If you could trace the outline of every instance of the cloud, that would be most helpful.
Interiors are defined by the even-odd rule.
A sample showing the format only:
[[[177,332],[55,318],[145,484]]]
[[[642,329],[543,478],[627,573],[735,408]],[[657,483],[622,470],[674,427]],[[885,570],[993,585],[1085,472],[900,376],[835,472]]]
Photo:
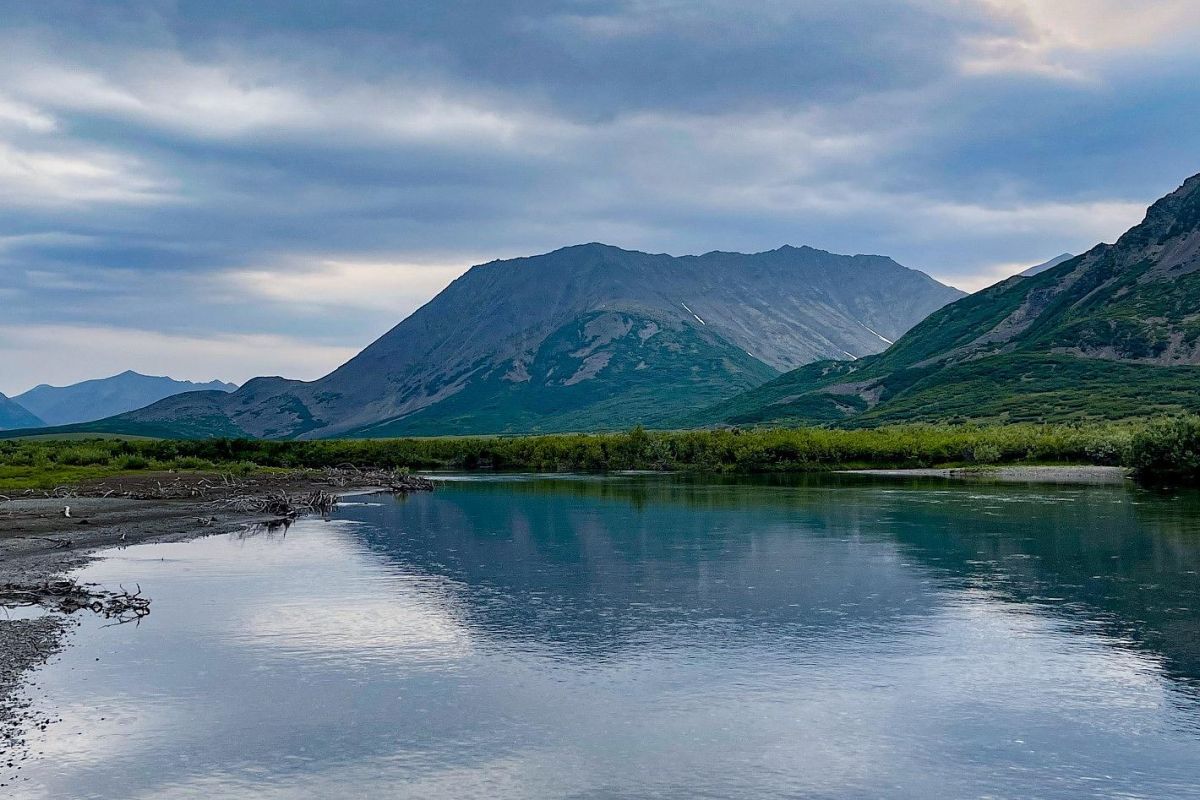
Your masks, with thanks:
[[[4,69],[8,90],[24,99],[24,119],[53,119],[45,114],[83,114],[200,138],[230,140],[263,137],[295,139],[316,133],[337,133],[346,140],[470,140],[513,141],[524,121],[504,112],[472,101],[469,96],[451,97],[413,76],[396,75],[381,81],[346,86],[329,74],[311,73],[312,82],[305,82],[291,69],[240,53],[231,53],[220,63],[191,60],[173,51],[131,50],[123,59],[102,69],[79,63],[46,66],[41,50],[13,44],[29,58]],[[0,120],[6,109],[0,104]]]
[[[325,314],[332,308],[347,313],[355,308],[385,311],[399,319],[408,315],[469,268],[467,264],[422,264],[355,262],[326,260],[307,267],[295,267],[289,270],[266,269],[229,272],[225,277],[235,291],[278,302],[316,309]]]
[[[55,130],[57,123],[55,119],[37,108],[0,96],[0,126],[14,126],[38,133],[45,133]]]
[[[1188,47],[1200,25],[1193,3],[1164,0],[1138,6],[1065,0],[866,0],[862,3],[635,0],[354,3],[352,11],[316,2],[97,3],[47,0],[9,9],[0,33],[0,285],[8,328],[149,332],[146,346],[129,356],[202,377],[244,378],[255,372],[310,376],[392,326],[471,264],[592,240],[675,254],[807,244],[842,252],[882,252],[958,285],[977,285],[1012,264],[1034,263],[1117,237],[1156,198],[1198,169],[1193,145],[1200,137],[1200,90],[1191,79],[1200,60]],[[1,391],[56,375],[138,366],[70,345],[7,364]],[[230,342],[279,342],[280,350],[228,346]]]
[[[1024,72],[1074,80],[1087,80],[1098,63],[1093,56],[1114,51],[1128,51],[1138,48],[1191,47],[1195,31],[1200,25],[1200,6],[1190,0],[1152,0],[1135,4],[1114,0],[986,0],[986,4],[998,17],[1011,21],[1013,29],[1005,34],[979,37],[970,41],[971,52],[962,65],[969,74]]]
[[[0,208],[52,205],[69,206],[103,203],[142,204],[171,202],[172,198],[165,186],[147,175],[142,165],[133,158],[96,149],[59,152],[51,150],[25,150],[0,141]]]

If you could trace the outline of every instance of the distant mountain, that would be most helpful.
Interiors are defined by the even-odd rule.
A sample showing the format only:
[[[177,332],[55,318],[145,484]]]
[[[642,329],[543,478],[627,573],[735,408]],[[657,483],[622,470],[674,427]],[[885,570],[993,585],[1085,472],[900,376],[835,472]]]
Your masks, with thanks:
[[[1033,276],[1041,273],[1075,257],[1074,254],[1064,253],[1046,262],[1036,265],[1025,270],[1019,274],[1023,276]]]
[[[0,392],[0,430],[12,430],[43,427],[46,423],[10,398]]]
[[[233,394],[185,394],[103,423],[109,430],[184,435],[247,435],[267,438],[420,435],[614,429],[639,423],[653,425],[766,382],[783,370],[821,358],[854,358],[878,352],[929,313],[963,294],[883,256],[841,256],[802,246],[749,255],[716,251],[702,256],[671,257],[591,244],[565,248],[545,255],[478,265],[334,373],[309,384],[274,377],[254,379]]]
[[[690,423],[767,424],[829,423],[867,425],[906,421],[950,421],[976,419],[1052,421],[1127,417],[1184,410],[1200,411],[1200,212],[1200,174],[1150,208],[1144,221],[1111,245],[1105,244],[1029,277],[1016,276],[956,302],[931,315],[882,354],[854,362],[823,361],[804,366],[769,383],[687,418]]]
[[[237,385],[216,381],[201,383],[174,380],[168,377],[146,376],[130,370],[108,378],[90,380],[63,387],[40,385],[14,398],[21,405],[34,413],[49,425],[65,425],[96,420],[141,408],[171,396],[186,392],[202,390],[233,391]]]

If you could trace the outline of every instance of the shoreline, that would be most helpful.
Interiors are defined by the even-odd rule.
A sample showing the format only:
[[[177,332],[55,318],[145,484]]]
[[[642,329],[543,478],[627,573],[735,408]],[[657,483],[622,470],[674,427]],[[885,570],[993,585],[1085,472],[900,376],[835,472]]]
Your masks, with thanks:
[[[954,468],[869,469],[838,470],[838,474],[845,474],[897,478],[941,478],[952,480],[990,482],[1096,485],[1122,485],[1130,479],[1129,471],[1122,467],[1078,465],[1064,466],[1009,466]]]
[[[27,586],[55,580],[95,559],[101,551],[137,544],[180,541],[235,532],[248,526],[283,522],[281,515],[247,510],[230,500],[235,497],[298,497],[321,491],[341,497],[389,490],[378,474],[331,470],[257,474],[232,482],[213,473],[147,473],[91,481],[69,489],[0,499],[0,588],[10,584]],[[48,611],[33,619],[21,614],[0,618],[0,751],[16,764],[28,756],[22,750],[25,730],[52,722],[33,718],[21,690],[29,673],[44,664],[65,646],[76,617]],[[863,469],[837,470],[838,474],[893,478],[936,478],[965,481],[1093,485],[1120,485],[1128,481],[1128,471],[1118,467],[1072,466],[1013,466],[982,468]],[[63,515],[69,505],[70,517]]]
[[[56,493],[12,497],[0,503],[0,587],[39,585],[58,579],[95,559],[101,551],[137,544],[181,541],[234,532],[249,526],[283,522],[281,515],[243,510],[233,496],[301,497],[317,491],[344,496],[389,490],[372,474],[298,472],[281,474],[264,474],[232,482],[209,473],[163,475],[151,473],[107,481],[96,480]],[[0,754],[15,765],[26,758],[24,735],[30,727],[47,725],[52,721],[33,717],[21,690],[29,673],[46,663],[65,646],[76,616],[47,610],[35,617],[0,613]],[[6,781],[0,775],[0,789]]]

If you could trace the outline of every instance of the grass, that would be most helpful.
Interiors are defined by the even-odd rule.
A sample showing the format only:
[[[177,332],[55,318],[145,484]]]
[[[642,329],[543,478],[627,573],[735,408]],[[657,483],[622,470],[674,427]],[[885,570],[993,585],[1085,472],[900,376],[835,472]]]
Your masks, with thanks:
[[[88,480],[102,478],[121,470],[107,467],[79,467],[48,465],[22,466],[0,465],[0,494],[22,491],[26,489],[51,489],[58,486],[75,485]]]
[[[460,437],[286,442],[242,439],[176,440],[120,439],[0,441],[0,492],[60,485],[98,477],[149,470],[249,471],[270,468],[319,468],[352,464],[362,468],[493,469],[549,471],[599,471],[633,469],[688,470],[719,472],[797,472],[870,467],[890,468],[1024,464],[1149,465],[1149,471],[1161,471],[1177,451],[1185,459],[1191,444],[1174,447],[1169,439],[1190,436],[1200,423],[1173,429],[1170,422],[1126,422],[1067,425],[910,425],[851,430],[815,428],[656,432],[636,428],[625,433],[495,437]],[[1148,457],[1153,442],[1161,455]]]

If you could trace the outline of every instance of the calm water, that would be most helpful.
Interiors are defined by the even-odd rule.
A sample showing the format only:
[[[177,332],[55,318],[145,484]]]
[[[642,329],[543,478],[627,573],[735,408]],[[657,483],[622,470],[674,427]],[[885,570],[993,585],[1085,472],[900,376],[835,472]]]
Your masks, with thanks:
[[[140,585],[154,599],[153,614],[138,628],[86,620],[63,657],[37,675],[36,702],[64,719],[33,739],[42,756],[24,767],[17,798],[1092,798],[1200,798],[1200,498],[1125,489],[958,485],[838,480],[764,483],[706,482],[674,477],[627,476],[607,478],[514,478],[449,481],[431,496],[364,498],[327,521],[303,521],[283,534],[214,537],[184,544],[130,547],[85,570],[85,580]]]

